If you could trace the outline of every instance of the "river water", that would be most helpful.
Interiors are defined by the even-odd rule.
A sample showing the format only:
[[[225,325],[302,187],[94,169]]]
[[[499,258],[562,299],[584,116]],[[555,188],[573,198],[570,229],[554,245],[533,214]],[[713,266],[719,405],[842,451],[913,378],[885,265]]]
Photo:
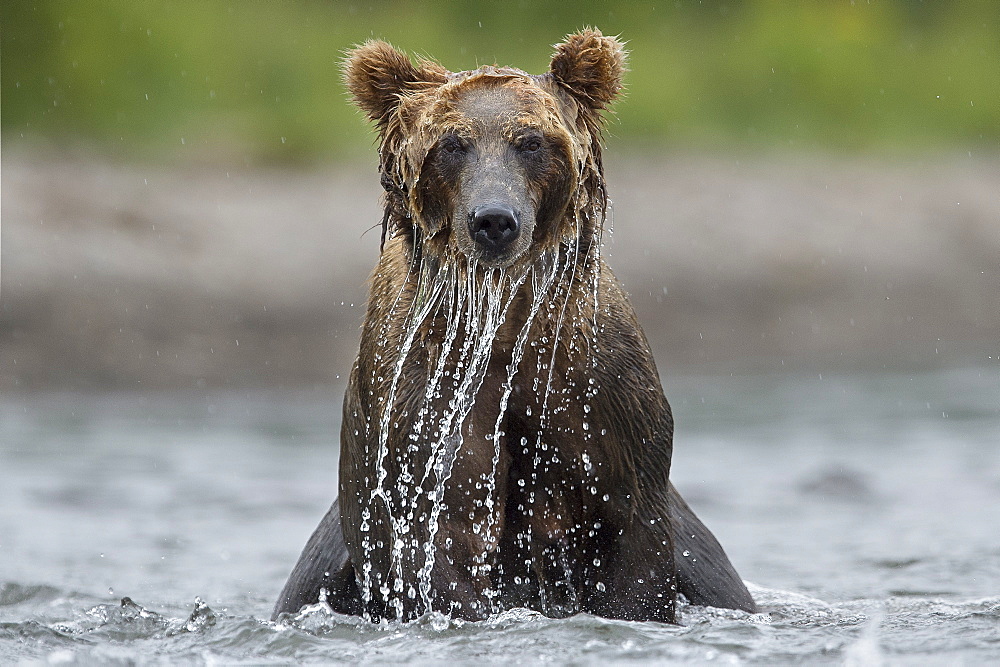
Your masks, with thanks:
[[[302,546],[335,494],[340,389],[80,395],[65,392],[0,397],[0,663],[349,662],[505,662],[552,663],[663,662],[909,664],[1000,662],[1000,365],[985,366],[932,372],[837,375],[774,374],[737,377],[668,377],[665,384],[677,421],[672,479],[720,540],[761,606],[759,615],[683,606],[680,626],[612,621],[583,615],[557,621],[518,609],[480,623],[461,623],[427,615],[414,623],[373,625],[317,608],[275,624],[268,621],[271,606]]]

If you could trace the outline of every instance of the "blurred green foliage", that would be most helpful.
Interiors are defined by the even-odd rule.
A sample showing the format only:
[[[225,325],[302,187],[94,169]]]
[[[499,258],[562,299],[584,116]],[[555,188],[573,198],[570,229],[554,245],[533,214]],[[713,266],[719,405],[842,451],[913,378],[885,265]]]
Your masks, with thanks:
[[[609,3],[597,0],[500,2],[300,1],[271,2],[51,0],[37,2],[2,0],[2,129],[5,143],[40,139],[57,145],[85,143],[124,158],[236,159],[295,162],[345,157],[370,148],[373,139],[347,100],[338,73],[344,50],[374,35],[410,52],[431,55],[455,71],[498,61],[537,73],[546,69],[552,45],[568,32],[589,24],[628,40],[632,58],[627,93],[609,130],[615,141],[649,149],[745,147],[898,152],[958,148],[996,154],[1000,145],[1000,3],[995,0],[702,0]]]

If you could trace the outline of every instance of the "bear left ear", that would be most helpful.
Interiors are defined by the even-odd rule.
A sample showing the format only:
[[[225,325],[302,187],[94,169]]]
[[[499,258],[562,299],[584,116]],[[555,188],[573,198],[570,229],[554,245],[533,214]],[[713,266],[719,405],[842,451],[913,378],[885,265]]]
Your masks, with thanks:
[[[556,45],[556,51],[551,59],[550,73],[557,82],[580,101],[593,110],[603,110],[618,96],[622,88],[622,79],[626,69],[627,54],[622,43],[613,37],[605,37],[599,30],[588,28],[576,33],[568,35],[563,43]]]
[[[398,106],[401,98],[405,94],[444,83],[447,79],[448,70],[433,61],[420,60],[415,64],[405,55],[386,42],[377,40],[370,40],[348,52],[343,65],[344,81],[355,102],[380,129],[384,129],[391,115]]]

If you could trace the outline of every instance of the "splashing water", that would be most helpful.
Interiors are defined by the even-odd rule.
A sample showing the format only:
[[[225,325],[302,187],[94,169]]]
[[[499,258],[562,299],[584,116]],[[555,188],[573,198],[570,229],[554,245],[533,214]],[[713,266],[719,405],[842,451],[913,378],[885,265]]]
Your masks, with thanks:
[[[482,285],[477,285],[475,263],[467,265],[466,278],[467,287],[464,291],[466,298],[465,336],[457,367],[464,368],[464,375],[458,385],[447,411],[440,421],[436,437],[431,442],[431,452],[424,478],[428,479],[431,468],[436,476],[431,498],[432,505],[428,522],[428,538],[423,545],[425,561],[418,574],[420,595],[426,610],[431,608],[431,575],[435,561],[435,540],[438,531],[440,515],[444,507],[445,486],[450,478],[454,461],[463,442],[461,427],[472,408],[490,361],[494,337],[504,321],[517,290],[523,282],[524,276],[507,283],[504,272],[489,271]],[[500,289],[488,289],[495,281],[500,283]],[[449,322],[458,319],[453,311],[448,318]],[[457,295],[452,304],[463,305]],[[435,391],[432,384],[427,392]],[[442,364],[447,355],[442,355]]]
[[[366,610],[374,599],[402,618],[407,607],[431,611],[433,598],[432,576],[437,558],[437,540],[450,476],[464,443],[462,430],[474,406],[485,400],[478,396],[494,354],[497,335],[510,318],[512,306],[522,298],[527,306],[523,321],[512,322],[517,328],[500,391],[492,432],[487,435],[493,449],[491,467],[476,486],[485,496],[476,505],[485,511],[470,528],[484,540],[484,552],[473,557],[472,572],[487,575],[491,566],[486,560],[498,543],[497,473],[501,458],[503,423],[532,327],[543,307],[557,326],[546,338],[548,361],[536,370],[545,377],[541,424],[546,422],[558,341],[580,275],[580,244],[578,236],[558,249],[544,253],[530,266],[516,271],[478,266],[474,260],[462,259],[441,264],[424,253],[415,267],[416,283],[386,399],[380,403],[374,487],[362,510],[362,548],[370,555],[378,544],[371,528],[376,516],[384,517],[391,532],[388,543],[389,565],[387,571],[379,574],[370,559],[361,565],[360,590]],[[401,405],[406,391],[404,374],[417,349],[426,355],[427,380],[411,423]],[[597,302],[600,239],[584,251],[594,306]],[[382,331],[382,350],[389,350],[390,330]],[[493,607],[497,592],[489,588],[484,594]],[[597,342],[591,340],[586,353],[592,357]],[[406,579],[416,570],[416,587]],[[404,301],[401,289],[394,309]],[[433,346],[423,338],[433,334]],[[393,433],[407,427],[409,433]],[[587,401],[597,392],[591,388]]]

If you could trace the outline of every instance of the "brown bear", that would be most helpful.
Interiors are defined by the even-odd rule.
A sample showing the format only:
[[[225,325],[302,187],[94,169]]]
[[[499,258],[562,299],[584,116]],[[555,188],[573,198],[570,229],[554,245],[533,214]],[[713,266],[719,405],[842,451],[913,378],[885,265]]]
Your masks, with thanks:
[[[722,549],[669,482],[673,421],[650,349],[625,293],[600,255],[607,200],[601,153],[602,113],[620,93],[627,55],[618,41],[588,28],[558,44],[548,72],[539,76],[496,65],[454,74],[433,61],[412,61],[385,42],[371,41],[350,52],[344,67],[346,86],[380,133],[380,179],[386,192],[381,256],[373,274],[360,348],[343,405],[339,497],[308,543],[275,608],[274,617],[323,598],[338,612],[407,621],[430,610],[473,621],[512,607],[527,607],[555,617],[585,612],[611,618],[674,622],[677,593],[696,603],[753,611],[754,602]]]

